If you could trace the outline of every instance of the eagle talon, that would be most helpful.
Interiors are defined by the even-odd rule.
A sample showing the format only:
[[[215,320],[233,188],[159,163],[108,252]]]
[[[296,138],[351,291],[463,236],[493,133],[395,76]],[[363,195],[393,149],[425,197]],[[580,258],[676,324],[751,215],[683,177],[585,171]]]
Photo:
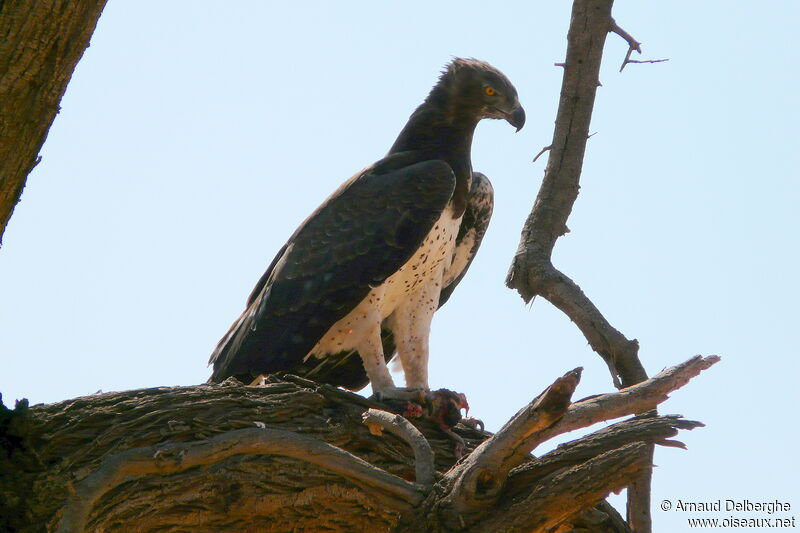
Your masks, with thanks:
[[[454,432],[450,429],[445,427],[441,427],[442,431],[452,440],[454,441],[454,454],[457,460],[463,459],[463,452],[466,446],[466,443],[463,438]]]

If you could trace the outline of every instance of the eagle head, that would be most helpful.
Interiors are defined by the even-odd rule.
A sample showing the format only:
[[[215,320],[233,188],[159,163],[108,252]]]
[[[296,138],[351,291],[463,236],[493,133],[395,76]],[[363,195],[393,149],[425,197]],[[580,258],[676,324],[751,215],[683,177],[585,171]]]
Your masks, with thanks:
[[[440,97],[450,105],[449,113],[453,118],[461,116],[478,121],[484,118],[505,119],[519,131],[524,125],[526,116],[523,108],[519,102],[516,89],[507,77],[500,71],[488,63],[475,59],[456,58],[445,67],[437,85],[432,92],[431,97]]]

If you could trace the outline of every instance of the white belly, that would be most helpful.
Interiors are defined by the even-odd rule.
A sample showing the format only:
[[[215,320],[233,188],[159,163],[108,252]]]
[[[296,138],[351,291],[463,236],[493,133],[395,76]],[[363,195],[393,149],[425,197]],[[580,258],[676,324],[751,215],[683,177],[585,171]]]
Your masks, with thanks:
[[[379,286],[371,290],[368,296],[346,316],[333,325],[306,357],[319,356],[357,348],[367,336],[401,305],[424,294],[426,301],[413,302],[415,306],[429,306],[432,313],[438,306],[438,295],[441,290],[445,272],[450,266],[453,260],[456,239],[462,218],[453,219],[451,207],[447,207],[415,254],[396,272],[388,278]]]

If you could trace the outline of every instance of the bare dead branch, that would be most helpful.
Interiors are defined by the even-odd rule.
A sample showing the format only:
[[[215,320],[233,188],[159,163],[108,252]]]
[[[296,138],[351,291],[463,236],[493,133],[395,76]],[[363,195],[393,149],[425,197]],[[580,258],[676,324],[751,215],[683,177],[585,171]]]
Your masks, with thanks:
[[[659,63],[666,62],[670,60],[669,58],[662,58],[664,59],[646,60],[628,60],[627,63],[641,64],[650,63]]]
[[[527,303],[536,295],[541,295],[560,309],[576,323],[593,348],[608,364],[616,387],[629,385],[646,379],[647,375],[638,359],[638,342],[629,340],[611,325],[574,282],[552,265],[551,259],[556,240],[566,232],[566,223],[578,194],[580,176],[590,125],[605,38],[610,28],[615,26],[611,17],[611,0],[592,3],[581,0],[575,0],[573,7],[561,97],[545,175],[533,208],[523,228],[519,246],[506,279],[507,286],[517,290]]]
[[[580,369],[573,370],[557,380],[544,392],[519,412],[495,435],[477,447],[463,462],[452,467],[445,475],[441,484],[445,489],[445,494],[437,499],[436,505],[440,513],[439,518],[455,527],[460,519],[473,523],[482,520],[488,508],[492,509],[491,515],[504,514],[496,509],[497,502],[506,489],[511,469],[521,464],[529,452],[542,442],[560,434],[591,425],[598,422],[649,411],[668,398],[668,393],[684,385],[693,377],[719,360],[717,356],[703,357],[697,356],[679,365],[665,370],[649,380],[614,393],[595,396],[570,404],[570,398],[579,381]],[[604,490],[616,490],[631,483],[634,475],[650,468],[652,457],[650,444],[638,442],[636,449],[642,455],[636,458],[636,468],[606,484],[594,485],[599,495]],[[606,447],[613,446],[613,450],[587,445],[594,453],[580,458],[591,462],[599,454],[613,454],[630,446],[630,442],[614,438],[619,436],[600,432],[600,440]],[[680,427],[695,427],[696,423],[668,421],[670,431],[661,431],[661,440],[674,435],[674,429]],[[597,501],[582,499],[583,508]],[[516,487],[515,492],[525,492],[530,486]],[[527,523],[532,517],[514,519]],[[638,440],[642,440],[643,431],[639,427]],[[565,517],[558,515],[553,520],[561,521]],[[579,510],[572,503],[571,512]],[[621,433],[631,439],[631,433]],[[552,501],[558,501],[560,496],[556,495]]]
[[[625,416],[647,412],[666,400],[669,393],[682,387],[691,379],[718,362],[720,358],[715,355],[704,357],[698,355],[678,365],[664,370],[652,378],[614,393],[595,396],[573,403],[557,423],[529,437],[533,441],[539,442],[535,446],[560,434],[591,425],[595,423]]]
[[[520,242],[506,280],[507,286],[518,291],[527,303],[539,293],[564,312],[577,324],[595,351],[604,359],[610,370],[615,386],[628,386],[646,379],[647,375],[638,358],[638,342],[627,339],[606,320],[575,283],[555,269],[552,264],[552,253],[556,240],[566,232],[567,220],[578,194],[580,177],[596,90],[599,85],[599,73],[606,34],[611,31],[618,34],[630,44],[622,68],[635,50],[641,54],[640,43],[617,24],[611,16],[612,0],[574,0],[561,93],[549,159],[541,186],[532,210],[523,228]],[[636,516],[636,523],[630,523],[633,529],[646,533],[651,530],[649,511],[649,474],[645,472],[640,483],[634,484],[629,491],[629,516]]]
[[[648,377],[638,357],[639,344],[635,339],[629,340],[608,322],[599,310],[574,281],[553,266],[548,260],[545,264],[540,265],[536,273],[536,292],[545,298],[568,316],[582,332],[593,350],[599,354],[609,367],[614,384],[618,388],[640,382]]]
[[[446,494],[441,497],[442,507],[448,509],[442,520],[464,520],[463,516],[472,517],[491,506],[505,485],[508,472],[520,463],[529,451],[527,439],[555,423],[569,407],[571,397],[579,382],[582,369],[578,368],[559,378],[541,394],[521,410],[492,437],[480,445],[462,462],[454,466],[446,473],[441,485],[447,487]]]
[[[610,31],[618,35],[624,39],[629,45],[631,49],[641,53],[641,43],[639,42],[631,35],[617,24],[613,17],[610,20]]]
[[[288,431],[253,428],[232,431],[201,441],[186,443],[174,443],[130,449],[108,458],[91,474],[76,484],[66,506],[58,529],[60,533],[83,531],[89,514],[95,502],[107,491],[133,478],[150,474],[163,475],[183,471],[197,466],[213,464],[236,454],[271,454],[292,457],[315,464],[336,473],[358,485],[379,491],[384,497],[384,502],[401,510],[407,510],[420,502],[424,494],[423,489],[368,463],[346,451],[319,440]]]
[[[549,262],[556,239],[561,235],[578,193],[578,186],[596,92],[603,47],[610,23],[612,0],[596,2],[578,0],[573,3],[572,20],[570,26],[561,95],[547,168],[534,207],[525,224],[518,249],[506,281],[509,287],[517,290],[527,302],[536,294],[527,266],[545,260]]]
[[[424,486],[432,486],[435,480],[434,453],[429,443],[422,433],[418,430],[406,419],[399,415],[375,409],[368,409],[363,416],[363,423],[367,425],[372,433],[380,435],[382,430],[386,430],[407,442],[414,452],[415,460],[416,482]]]
[[[503,501],[512,503],[486,514],[487,518],[470,529],[471,533],[485,533],[501,531],[508,533],[546,532],[580,511],[593,505],[612,492],[616,492],[627,486],[642,470],[650,465],[647,452],[648,445],[641,443],[633,443],[591,459],[579,465],[547,478],[547,482],[536,486],[527,496]]]
[[[495,496],[504,486],[508,472],[520,463],[529,452],[528,443],[530,437],[553,425],[568,409],[572,395],[579,382],[582,369],[578,368],[559,378],[539,396],[522,409],[493,436],[479,446],[461,463],[450,470],[446,475],[446,479],[452,482],[452,504],[455,509],[467,509],[473,507],[477,500],[486,500]]]
[[[560,445],[554,450],[515,468],[509,474],[508,486],[504,493],[504,497],[528,491],[545,477],[553,473],[578,464],[612,450],[620,448],[634,442],[644,442],[667,446],[674,446],[682,444],[668,439],[678,434],[678,430],[690,430],[703,426],[701,422],[686,420],[677,415],[657,416],[638,416],[609,426],[578,439]]]
[[[631,35],[617,24],[612,17],[610,31],[620,36],[628,43],[629,47],[625,57],[620,67],[619,72],[622,72],[626,65],[632,63],[659,63],[669,61],[669,59],[643,60],[630,60],[633,50],[640,54],[642,53],[641,48],[641,43],[639,42]]]
[[[627,42],[629,46],[628,50],[619,70],[620,73],[627,64],[631,62],[630,57],[633,51],[635,51],[641,55],[641,44],[632,37],[629,33],[619,26],[613,18],[610,20],[610,31],[617,34]]]
[[[552,144],[547,146],[543,147],[536,155],[533,159],[532,162],[536,162],[540,156],[547,152],[548,151],[552,148]]]

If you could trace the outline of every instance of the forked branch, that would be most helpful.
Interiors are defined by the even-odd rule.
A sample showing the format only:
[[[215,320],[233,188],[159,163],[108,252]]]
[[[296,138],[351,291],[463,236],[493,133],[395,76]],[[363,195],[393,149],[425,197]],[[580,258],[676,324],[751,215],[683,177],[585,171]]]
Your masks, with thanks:
[[[639,42],[631,35],[617,24],[613,17],[611,20],[610,31],[618,35],[628,43],[629,47],[625,57],[620,67],[619,72],[622,72],[626,65],[632,63],[659,63],[669,61],[669,59],[645,60],[634,60],[630,59],[633,51],[635,51],[639,54],[641,54],[641,43]]]
[[[721,358],[713,355],[708,357],[696,356],[678,365],[666,369],[650,379],[617,392],[590,397],[572,404],[562,418],[555,424],[530,437],[531,451],[540,444],[556,436],[603,421],[649,411],[669,398],[668,394],[682,387],[691,379],[718,362]]]
[[[641,52],[640,43],[618,25],[611,16],[613,0],[574,0],[572,12],[562,86],[554,133],[544,178],[532,210],[523,228],[519,245],[506,280],[507,287],[517,290],[527,303],[537,295],[542,295],[566,314],[577,324],[593,348],[607,363],[615,386],[629,386],[646,379],[647,375],[638,358],[638,342],[627,339],[605,319],[575,283],[552,265],[552,253],[556,240],[567,231],[567,220],[578,194],[580,178],[599,76],[604,44],[608,32],[615,32],[628,42],[629,48],[620,70],[627,64],[633,51]],[[651,530],[649,508],[650,476],[645,470],[640,481],[632,486],[629,492],[629,520],[631,527],[645,533]]]
[[[677,366],[667,369],[646,381],[618,392],[592,397],[570,404],[570,398],[579,381],[580,369],[573,370],[557,380],[544,392],[519,412],[496,434],[478,447],[465,460],[448,471],[441,485],[446,487],[446,495],[437,498],[435,505],[443,522],[455,525],[462,521],[478,523],[488,515],[497,516],[502,514],[495,505],[510,500],[499,496],[507,493],[511,470],[521,464],[535,447],[555,436],[599,422],[649,411],[667,399],[669,393],[685,385],[690,379],[717,362],[720,358],[697,356]],[[665,439],[643,438],[641,427],[637,432],[618,432],[613,439],[606,434],[603,448],[594,448],[575,465],[575,476],[563,478],[588,483],[587,471],[597,473],[600,464],[608,466],[608,461],[619,461],[619,477],[609,476],[607,472],[589,484],[600,498],[612,491],[629,485],[632,479],[651,465],[650,443]],[[661,436],[672,436],[676,428],[691,429],[699,424],[692,422],[675,422],[669,419],[666,433],[662,423]],[[521,513],[520,532],[526,527],[546,527],[531,524],[531,515],[520,508],[514,509]],[[580,506],[595,503],[591,496],[569,506],[571,514]],[[544,489],[537,496],[531,493],[528,505],[534,510],[534,500],[542,497]],[[530,486],[523,488],[517,484],[514,492],[531,491]],[[566,516],[550,514],[553,520],[560,521]],[[631,441],[638,441],[640,446],[626,448]],[[482,527],[475,531],[491,531]],[[502,531],[517,531],[513,528]]]
[[[633,442],[644,442],[665,446],[686,448],[683,444],[670,438],[677,435],[679,430],[690,430],[704,426],[700,422],[682,419],[679,415],[651,416],[644,415],[631,418],[604,428],[579,439],[558,446],[555,450],[534,459],[512,470],[509,475],[508,486],[504,494],[507,497],[529,492],[532,487],[544,482],[547,476],[582,463],[592,458],[622,447]]]

